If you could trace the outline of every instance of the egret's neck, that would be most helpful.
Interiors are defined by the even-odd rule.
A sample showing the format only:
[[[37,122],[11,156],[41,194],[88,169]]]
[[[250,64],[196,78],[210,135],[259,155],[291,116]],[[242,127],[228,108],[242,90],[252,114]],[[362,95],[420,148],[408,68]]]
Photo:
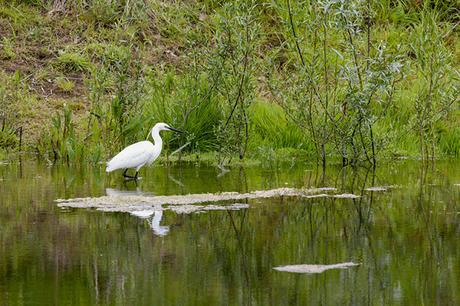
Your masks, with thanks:
[[[152,137],[154,141],[154,145],[157,146],[162,147],[162,140],[160,136],[160,131],[157,129],[153,128],[151,132]]]

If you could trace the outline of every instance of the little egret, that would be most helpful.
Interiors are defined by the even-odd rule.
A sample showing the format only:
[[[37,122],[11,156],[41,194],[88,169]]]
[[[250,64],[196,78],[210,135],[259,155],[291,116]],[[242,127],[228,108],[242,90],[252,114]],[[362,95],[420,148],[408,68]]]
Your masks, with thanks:
[[[168,131],[182,132],[164,123],[158,123],[151,129],[151,135],[154,141],[154,143],[147,140],[138,142],[128,146],[120,152],[107,163],[106,172],[111,172],[118,169],[125,169],[123,176],[130,179],[137,179],[139,169],[145,165],[148,165],[158,158],[162,150],[162,140],[159,132],[164,130]],[[126,175],[129,168],[135,168],[136,172],[135,176]]]

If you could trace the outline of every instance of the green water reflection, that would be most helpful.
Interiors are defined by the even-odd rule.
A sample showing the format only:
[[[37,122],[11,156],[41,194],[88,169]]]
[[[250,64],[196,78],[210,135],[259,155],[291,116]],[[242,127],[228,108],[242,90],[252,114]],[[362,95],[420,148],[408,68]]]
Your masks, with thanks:
[[[259,168],[235,168],[221,176],[217,168],[202,165],[158,166],[147,169],[138,185],[124,183],[117,174],[106,176],[102,168],[51,166],[30,161],[0,164],[0,304],[13,305],[95,305],[317,305],[398,304],[411,305],[432,304],[447,305],[460,304],[460,185],[460,162],[441,162],[425,167],[417,162],[404,161],[381,166],[374,172],[370,169],[343,169],[331,167],[325,174],[308,165],[275,169]],[[148,221],[124,213],[106,213],[81,209],[59,209],[54,199],[106,195],[106,189],[143,192],[157,195],[268,189],[282,186],[305,187],[337,187],[339,191],[363,195],[358,199],[315,199],[281,198],[248,201],[250,208],[238,211],[220,211],[180,216],[170,211],[163,212],[161,225],[170,227],[165,236],[159,237],[152,230]],[[360,262],[361,266],[344,270],[333,270],[316,275],[289,274],[272,270],[276,266],[289,264],[338,263],[348,261]],[[398,187],[385,192],[365,192],[364,187],[393,185]]]

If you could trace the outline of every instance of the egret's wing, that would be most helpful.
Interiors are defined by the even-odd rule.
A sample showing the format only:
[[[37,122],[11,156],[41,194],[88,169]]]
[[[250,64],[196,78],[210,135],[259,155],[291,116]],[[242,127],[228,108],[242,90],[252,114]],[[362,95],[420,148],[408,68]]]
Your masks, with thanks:
[[[143,141],[136,143],[129,146],[124,149],[109,161],[107,164],[106,172],[110,172],[117,169],[131,168],[135,168],[144,164],[149,161],[153,153],[153,144],[148,141]]]

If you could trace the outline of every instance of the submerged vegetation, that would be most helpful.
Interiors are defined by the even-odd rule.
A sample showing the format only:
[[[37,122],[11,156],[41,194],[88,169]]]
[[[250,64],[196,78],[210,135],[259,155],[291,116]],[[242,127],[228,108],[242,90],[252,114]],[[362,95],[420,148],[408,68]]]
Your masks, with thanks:
[[[460,41],[459,32],[460,8],[457,1],[411,0],[294,1],[288,0],[262,1],[235,1],[83,0],[0,0],[0,149],[6,151],[30,150],[51,161],[63,160],[68,162],[88,160],[95,163],[104,160],[125,145],[145,138],[155,122],[164,121],[188,132],[183,135],[166,135],[165,149],[198,156],[206,152],[213,152],[221,166],[234,158],[244,159],[250,157],[267,160],[283,156],[314,158],[324,164],[330,159],[340,159],[343,164],[374,163],[380,158],[405,156],[427,158],[460,155]]]

